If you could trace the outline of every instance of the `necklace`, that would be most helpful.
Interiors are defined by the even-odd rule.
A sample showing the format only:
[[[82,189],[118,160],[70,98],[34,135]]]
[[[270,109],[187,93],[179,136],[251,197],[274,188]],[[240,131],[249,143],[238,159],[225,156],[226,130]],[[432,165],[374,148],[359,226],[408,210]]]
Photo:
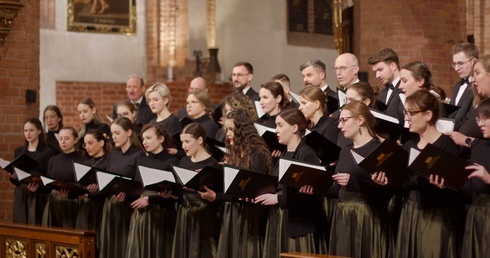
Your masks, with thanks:
[[[104,155],[98,158],[100,159],[95,162],[96,158],[95,157],[92,161],[92,167],[94,167],[103,160],[106,156]]]

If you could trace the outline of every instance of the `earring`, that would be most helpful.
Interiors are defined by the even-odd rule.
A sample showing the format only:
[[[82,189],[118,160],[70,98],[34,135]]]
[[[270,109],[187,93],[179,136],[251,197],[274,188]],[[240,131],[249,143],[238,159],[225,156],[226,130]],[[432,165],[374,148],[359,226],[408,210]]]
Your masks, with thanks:
[[[358,132],[359,130],[359,135],[362,135],[362,130],[360,126],[359,128]]]

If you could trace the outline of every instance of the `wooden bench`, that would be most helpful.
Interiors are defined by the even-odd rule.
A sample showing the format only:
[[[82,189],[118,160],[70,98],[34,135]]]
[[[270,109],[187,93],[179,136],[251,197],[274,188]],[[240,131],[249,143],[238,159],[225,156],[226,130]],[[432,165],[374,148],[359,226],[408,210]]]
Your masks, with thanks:
[[[280,256],[282,258],[347,258],[349,257],[339,256],[330,255],[318,254],[311,254],[305,253],[293,252],[291,253],[281,253]]]
[[[64,257],[69,258],[71,257],[96,258],[96,248],[95,244],[96,236],[96,231],[86,231],[71,229],[66,229],[24,225],[9,223],[0,223],[0,257],[54,258],[57,257]]]

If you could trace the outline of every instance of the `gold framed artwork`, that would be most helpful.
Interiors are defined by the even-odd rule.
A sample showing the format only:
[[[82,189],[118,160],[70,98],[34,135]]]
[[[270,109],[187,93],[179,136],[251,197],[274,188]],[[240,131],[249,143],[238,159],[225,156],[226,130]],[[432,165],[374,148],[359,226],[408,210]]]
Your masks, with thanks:
[[[67,13],[68,17],[68,31],[87,32],[109,33],[122,34],[132,34],[136,32],[136,0],[68,0],[68,8]]]

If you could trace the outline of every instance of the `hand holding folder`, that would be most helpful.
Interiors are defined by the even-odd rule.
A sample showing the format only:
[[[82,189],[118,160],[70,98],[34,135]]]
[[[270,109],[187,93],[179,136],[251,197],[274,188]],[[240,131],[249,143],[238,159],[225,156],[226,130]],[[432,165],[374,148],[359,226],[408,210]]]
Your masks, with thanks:
[[[14,173],[16,174],[19,181],[26,184],[32,184],[30,183],[41,185],[43,185],[43,183],[41,179],[41,174],[38,172],[34,172],[30,173],[23,170],[19,168],[15,167],[13,167],[14,169]]]
[[[279,161],[279,183],[295,188],[299,189],[303,186],[308,185],[313,187],[315,193],[319,194],[326,195],[328,190],[333,182],[332,176],[334,175],[334,172],[328,171],[323,166],[315,165],[303,162],[282,158]]]
[[[78,197],[88,193],[90,192],[84,187],[83,186],[73,182],[69,182],[58,180],[51,178],[43,176],[41,176],[42,184],[47,187],[60,191],[64,190],[68,191],[68,198],[73,199],[78,198]]]
[[[80,184],[86,186],[97,183],[96,173],[99,169],[79,163],[75,162],[73,162],[75,180]]]
[[[224,165],[224,190],[225,194],[233,196],[239,198],[254,198],[263,194],[268,193],[275,193],[278,179],[276,176],[268,175],[263,173],[241,168],[228,165]]]
[[[182,186],[198,191],[205,191],[204,186],[205,186],[217,193],[223,191],[223,171],[224,170],[208,166],[205,166],[202,170],[198,172],[176,166],[172,166],[173,170],[175,174],[176,182]]]
[[[385,140],[374,150],[366,157],[362,157],[353,150],[351,150],[351,154],[358,165],[372,174],[376,172],[384,172],[388,180],[388,184],[396,188],[397,188],[403,183],[408,180],[412,173],[407,167],[409,157],[408,153],[395,143],[389,140]]]
[[[453,190],[457,190],[463,186],[471,171],[465,169],[465,167],[472,165],[473,163],[454,155],[431,144],[428,144],[413,160],[408,168],[428,178],[432,175],[436,175],[440,178],[444,178],[445,184],[448,187]]]
[[[147,190],[153,191],[162,192],[166,190],[171,190],[173,195],[178,195],[181,191],[181,187],[176,181],[174,174],[170,171],[161,170],[147,167],[139,165],[138,168],[142,179],[143,187]]]
[[[143,187],[141,183],[133,180],[130,178],[121,176],[121,175],[114,174],[107,172],[97,171],[96,174],[97,182],[101,193],[109,195],[115,195],[123,192],[127,195],[133,197],[138,197],[144,191]]]

